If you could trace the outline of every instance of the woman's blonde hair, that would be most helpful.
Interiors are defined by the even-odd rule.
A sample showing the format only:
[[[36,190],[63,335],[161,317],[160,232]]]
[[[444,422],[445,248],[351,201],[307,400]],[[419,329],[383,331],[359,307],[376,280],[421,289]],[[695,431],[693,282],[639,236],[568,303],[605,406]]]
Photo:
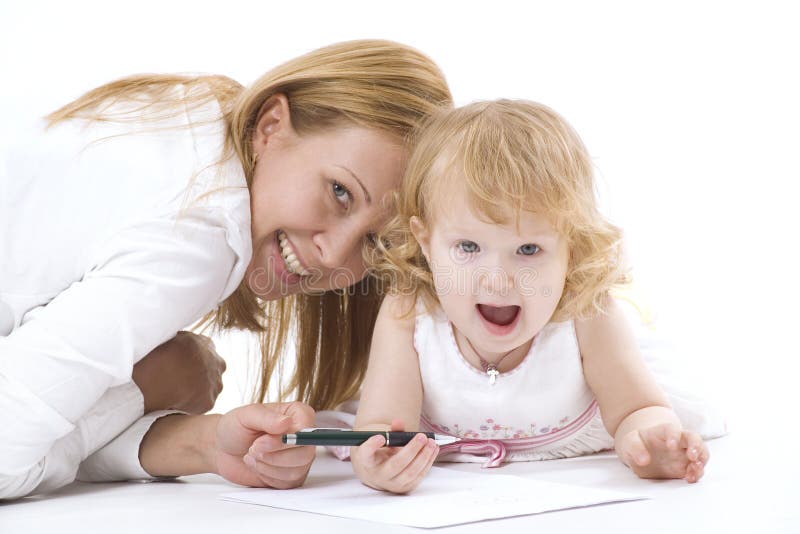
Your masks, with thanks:
[[[472,211],[497,224],[510,224],[524,210],[546,215],[555,229],[567,239],[570,255],[564,292],[551,320],[582,317],[601,312],[609,290],[628,281],[628,276],[621,259],[621,231],[606,220],[597,208],[592,168],[589,156],[580,138],[565,120],[548,107],[529,101],[498,100],[474,103],[457,109],[440,111],[419,130],[401,189],[395,196],[397,213],[380,232],[377,249],[368,256],[375,271],[392,291],[419,296],[429,308],[437,304],[432,274],[420,247],[411,233],[410,218],[416,216],[426,228],[430,228],[454,191],[465,191]]]
[[[226,153],[220,155],[221,160],[235,154],[243,167],[248,186],[252,184],[255,162],[251,141],[263,102],[275,94],[284,94],[288,100],[292,125],[300,135],[353,124],[390,133],[404,143],[408,143],[414,129],[438,109],[452,106],[452,98],[444,76],[433,61],[413,48],[384,40],[361,40],[334,44],[293,59],[269,71],[247,89],[223,76],[200,76],[150,75],[130,77],[97,88],[49,116],[51,123],[77,117],[93,120],[119,120],[102,112],[117,102],[134,102],[133,116],[140,120],[148,113],[161,118],[172,109],[176,113],[216,98],[219,102],[227,128]],[[254,399],[263,402],[274,374],[280,375],[279,363],[293,324],[297,330],[297,361],[294,375],[280,391],[279,398],[293,397],[307,402],[316,409],[331,408],[356,394],[365,373],[370,339],[382,296],[375,279],[367,276],[348,291],[329,291],[319,295],[299,294],[272,301],[260,301],[249,289],[244,281],[220,307],[206,316],[200,325],[215,330],[234,328],[252,331],[258,335],[261,355],[260,381]]]

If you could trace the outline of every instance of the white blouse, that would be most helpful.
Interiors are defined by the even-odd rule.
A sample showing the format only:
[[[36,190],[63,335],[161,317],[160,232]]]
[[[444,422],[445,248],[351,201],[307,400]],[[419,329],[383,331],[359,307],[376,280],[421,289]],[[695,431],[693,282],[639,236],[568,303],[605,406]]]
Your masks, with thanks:
[[[147,477],[138,462],[139,442],[159,413],[142,419],[143,398],[131,379],[132,366],[151,350],[219,305],[239,285],[251,255],[249,194],[241,166],[235,157],[221,162],[224,128],[217,103],[211,103],[148,123],[105,123],[70,120],[46,129],[43,121],[19,131],[14,144],[0,152],[0,499],[50,490],[73,481],[81,466],[81,478],[103,480]]]

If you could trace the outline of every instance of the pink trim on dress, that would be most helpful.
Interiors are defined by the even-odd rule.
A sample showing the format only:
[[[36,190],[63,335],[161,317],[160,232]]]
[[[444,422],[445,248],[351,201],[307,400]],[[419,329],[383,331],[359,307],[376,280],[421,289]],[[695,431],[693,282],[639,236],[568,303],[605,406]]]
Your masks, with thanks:
[[[535,437],[499,440],[495,439],[484,440],[476,439],[462,439],[457,443],[441,446],[439,457],[459,452],[478,455],[485,454],[489,457],[482,467],[497,467],[502,463],[509,451],[519,451],[547,445],[562,440],[575,434],[591,421],[597,413],[598,409],[597,401],[593,399],[584,412],[574,420],[570,424],[542,436]],[[433,431],[439,434],[454,435],[445,431],[441,427],[430,422],[425,416],[421,416],[421,423],[425,430]]]

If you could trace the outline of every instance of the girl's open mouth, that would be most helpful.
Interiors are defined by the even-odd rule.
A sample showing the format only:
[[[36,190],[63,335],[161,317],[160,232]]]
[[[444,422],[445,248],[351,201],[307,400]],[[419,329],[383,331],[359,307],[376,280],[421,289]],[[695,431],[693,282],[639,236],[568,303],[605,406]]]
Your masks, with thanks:
[[[492,333],[498,335],[504,335],[512,331],[518,321],[520,314],[521,308],[515,305],[509,306],[494,306],[483,304],[477,304],[476,306],[478,313],[487,329]]]

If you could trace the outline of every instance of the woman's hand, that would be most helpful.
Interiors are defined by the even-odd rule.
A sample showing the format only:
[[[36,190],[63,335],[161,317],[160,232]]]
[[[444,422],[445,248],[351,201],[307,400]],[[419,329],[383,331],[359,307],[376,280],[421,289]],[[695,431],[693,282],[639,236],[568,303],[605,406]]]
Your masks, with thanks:
[[[315,448],[284,445],[281,441],[281,435],[313,426],[314,411],[302,402],[293,403],[251,404],[234,409],[226,414],[193,415],[175,414],[162,417],[155,421],[143,438],[139,451],[140,464],[149,474],[155,476],[179,476],[203,473],[217,473],[233,483],[255,487],[291,488],[299,486],[304,482],[315,456]]]
[[[216,429],[216,444],[214,454],[215,471],[228,480],[237,484],[254,487],[269,487],[281,489],[293,488],[302,485],[306,478],[316,453],[315,447],[286,445],[281,442],[281,434],[292,433],[300,429],[312,427],[314,423],[314,410],[301,402],[291,403],[255,404],[243,406],[230,411],[219,419]]]
[[[419,433],[413,440],[403,447],[384,447],[385,438],[381,436],[374,436],[358,447],[351,447],[351,460],[354,470],[362,483],[375,489],[401,494],[410,492],[417,487],[430,469],[438,454],[439,448],[434,441]],[[405,428],[401,421],[392,421],[391,431],[401,431]]]
[[[674,479],[682,478],[691,483],[697,482],[704,475],[704,468],[709,459],[708,448],[698,434],[684,430],[673,424],[665,423],[650,427],[631,431],[623,436],[615,446],[619,457],[641,478]]]
[[[157,347],[134,366],[132,378],[144,396],[144,413],[160,410],[169,409],[179,410],[192,414],[199,414],[210,411],[222,389],[222,376],[226,367],[224,360],[216,353],[214,345],[210,338],[182,330],[172,339]]]

